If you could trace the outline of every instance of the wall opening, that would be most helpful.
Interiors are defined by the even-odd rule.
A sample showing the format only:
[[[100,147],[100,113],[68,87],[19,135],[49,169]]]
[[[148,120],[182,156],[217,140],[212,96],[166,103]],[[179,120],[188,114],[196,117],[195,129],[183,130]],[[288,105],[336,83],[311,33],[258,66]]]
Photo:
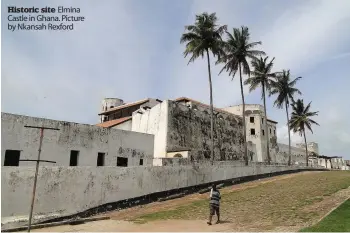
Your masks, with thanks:
[[[272,132],[271,131],[271,127],[269,130],[270,130],[270,135]]]
[[[250,117],[250,123],[254,123],[254,117]]]
[[[182,158],[183,156],[179,153],[178,153],[174,155],[174,158]]]
[[[20,152],[19,150],[6,150],[5,153],[4,166],[19,166]]]
[[[264,130],[262,130],[263,137],[265,135],[264,132]]]
[[[97,162],[97,166],[104,166],[105,164],[105,153],[98,153]]]
[[[255,130],[256,129],[252,128],[250,130],[251,135],[255,135]]]
[[[274,130],[274,135],[276,135],[276,130]]]
[[[72,150],[70,153],[70,166],[77,166],[78,164],[79,151]]]
[[[143,159],[140,159],[139,165],[142,166],[143,164]]]
[[[117,166],[126,167],[128,166],[128,158],[121,157],[117,157]]]
[[[264,122],[264,118],[261,118],[262,122],[263,125]]]

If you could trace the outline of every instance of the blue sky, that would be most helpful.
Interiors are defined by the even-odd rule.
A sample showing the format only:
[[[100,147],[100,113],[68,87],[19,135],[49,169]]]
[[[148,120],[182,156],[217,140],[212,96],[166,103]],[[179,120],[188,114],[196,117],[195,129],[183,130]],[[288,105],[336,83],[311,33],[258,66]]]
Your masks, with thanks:
[[[37,32],[19,31],[11,32],[7,30],[7,5],[30,6],[45,7],[48,1],[32,1],[2,0],[1,4],[2,8],[2,111],[7,112],[54,119],[93,124],[98,123],[97,115],[103,97],[114,97],[121,98],[128,102],[149,97],[167,99],[186,96],[209,104],[209,93],[206,60],[199,60],[189,65],[183,55],[184,46],[179,43],[180,36],[184,31],[184,25],[193,24],[195,15],[205,11],[216,12],[221,24],[227,24],[231,32],[233,27],[248,26],[250,30],[252,41],[263,41],[261,48],[271,57],[276,57],[274,70],[291,69],[292,77],[303,76],[298,85],[306,102],[312,101],[312,110],[321,112],[315,119],[321,127],[314,127],[314,134],[307,134],[308,141],[318,141],[321,154],[332,156],[341,155],[350,160],[350,106],[348,102],[350,98],[350,81],[347,69],[350,63],[350,0],[297,0],[291,1],[269,0],[248,0],[244,1],[224,0],[211,1],[203,0],[179,0],[175,1],[157,0],[64,1],[50,1],[50,6],[80,7],[82,16],[86,16],[86,22],[75,23],[75,30],[70,32],[60,32],[46,31]],[[233,80],[224,73],[219,76],[220,66],[215,66],[212,58],[212,67],[214,103],[218,108],[241,103],[238,77]],[[286,116],[284,110],[272,108],[273,98],[267,101],[269,118],[278,121],[278,142],[287,142]],[[260,99],[260,90],[250,93],[245,89],[247,103],[262,103]],[[294,134],[292,138],[294,143],[303,140]]]

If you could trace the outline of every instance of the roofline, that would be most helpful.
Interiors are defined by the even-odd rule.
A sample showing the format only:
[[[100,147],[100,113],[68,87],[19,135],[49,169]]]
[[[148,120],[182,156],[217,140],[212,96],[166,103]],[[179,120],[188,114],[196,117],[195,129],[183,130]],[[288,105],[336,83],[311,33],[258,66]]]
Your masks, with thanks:
[[[178,102],[183,101],[190,101],[205,107],[209,107],[210,109],[210,106],[201,102],[197,101],[187,97],[180,97],[172,101]],[[219,108],[215,108],[214,106],[213,110],[219,112],[229,114],[239,118],[242,119],[242,117],[240,116],[227,111]]]
[[[267,121],[277,124],[278,124],[278,122],[268,119],[267,120]]]
[[[146,98],[148,99],[145,99],[133,102],[118,106],[103,112],[102,112],[97,115],[104,115],[108,113],[114,112],[120,110],[140,104],[140,105],[145,103],[149,101],[150,99],[151,98]]]
[[[111,125],[107,127],[102,126],[103,123],[108,123],[109,121],[104,122],[94,125],[97,126],[106,128],[110,128],[118,125],[128,121],[133,119],[132,118],[131,116],[127,116],[129,117],[125,117],[125,119],[121,121]],[[116,120],[120,120],[118,119],[113,119]],[[112,119],[111,121],[113,121]]]

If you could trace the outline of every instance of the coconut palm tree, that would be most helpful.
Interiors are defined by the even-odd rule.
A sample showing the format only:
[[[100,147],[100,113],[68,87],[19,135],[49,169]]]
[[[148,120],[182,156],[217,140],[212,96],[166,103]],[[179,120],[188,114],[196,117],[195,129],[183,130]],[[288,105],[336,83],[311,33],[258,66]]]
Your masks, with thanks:
[[[261,42],[250,42],[250,36],[248,28],[244,26],[240,28],[233,28],[233,34],[226,32],[228,39],[223,45],[224,55],[218,59],[217,63],[223,63],[224,65],[220,73],[225,70],[228,72],[230,77],[232,74],[232,80],[234,77],[238,70],[239,71],[241,92],[243,108],[242,115],[244,135],[244,157],[247,166],[248,164],[247,143],[246,136],[245,111],[245,103],[243,89],[242,70],[244,74],[250,75],[251,70],[249,64],[248,59],[254,59],[262,55],[266,54],[262,51],[252,49],[256,46],[261,44]]]
[[[271,160],[269,148],[269,137],[267,121],[266,100],[266,92],[270,87],[271,79],[275,77],[276,77],[277,73],[273,72],[272,73],[273,62],[275,58],[268,62],[268,57],[263,58],[261,57],[258,59],[253,59],[252,62],[253,71],[251,71],[251,76],[247,79],[246,79],[244,83],[245,85],[249,85],[249,91],[251,92],[257,88],[260,87],[262,88],[262,97],[264,105],[264,112],[266,120],[265,123],[265,131],[267,139],[267,156],[268,162],[270,165]]]
[[[297,101],[292,103],[292,107],[293,111],[289,122],[290,126],[294,133],[299,132],[300,136],[304,136],[304,140],[306,149],[306,166],[308,166],[308,153],[306,135],[306,128],[310,130],[313,133],[311,126],[312,124],[319,125],[318,123],[311,119],[311,117],[319,115],[318,114],[318,112],[312,112],[310,111],[311,101],[305,108],[303,101],[304,100],[298,99]]]
[[[180,43],[186,43],[186,48],[184,52],[184,58],[191,54],[191,57],[188,64],[195,61],[199,57],[203,58],[206,53],[207,59],[208,71],[209,77],[210,99],[210,105],[211,127],[211,154],[212,162],[214,159],[214,142],[213,109],[213,105],[212,84],[210,62],[209,52],[212,52],[213,56],[220,56],[222,53],[222,44],[223,42],[221,36],[226,31],[227,27],[226,25],[220,27],[217,23],[218,20],[215,13],[209,14],[206,12],[196,16],[195,24],[186,26],[185,27],[186,32],[181,36]]]
[[[292,82],[290,79],[290,70],[284,70],[280,73],[279,73],[276,80],[272,80],[269,87],[270,88],[269,92],[269,96],[273,95],[277,95],[277,97],[275,101],[274,102],[274,106],[275,106],[281,109],[285,107],[287,119],[288,134],[289,144],[289,154],[288,165],[291,165],[291,149],[290,128],[288,123],[289,121],[289,115],[288,110],[290,102],[294,102],[294,95],[297,94],[302,94],[295,86],[297,82],[297,81],[301,79],[301,77],[297,77]]]

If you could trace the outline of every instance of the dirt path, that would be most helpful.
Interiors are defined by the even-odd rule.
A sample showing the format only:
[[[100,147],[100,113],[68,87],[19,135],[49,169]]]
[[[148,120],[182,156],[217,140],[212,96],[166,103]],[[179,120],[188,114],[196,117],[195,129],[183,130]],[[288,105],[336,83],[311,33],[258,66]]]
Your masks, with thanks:
[[[142,215],[159,211],[164,210],[174,209],[179,206],[188,204],[196,200],[207,199],[208,193],[204,194],[195,194],[187,196],[183,198],[162,202],[158,202],[119,211],[108,212],[102,215],[107,216],[111,216],[110,220],[97,221],[75,226],[69,225],[33,230],[39,232],[75,232],[79,231],[100,232],[117,232],[115,231],[134,232],[140,231],[147,232],[188,232],[241,231],[297,231],[307,225],[304,223],[299,223],[292,225],[280,226],[276,227],[270,219],[261,218],[248,224],[241,222],[237,217],[223,218],[223,223],[215,225],[208,226],[205,219],[195,220],[160,220],[147,222],[146,224],[139,224],[128,221]],[[320,201],[306,206],[301,210],[307,213],[318,212],[320,217],[324,217],[334,208],[350,197],[350,187],[325,197]],[[273,182],[311,173],[315,174],[315,172],[304,172],[302,173],[292,174],[263,179],[247,183],[236,185],[222,189],[221,192],[226,193],[245,190],[249,188],[256,187],[260,185]],[[306,224],[310,225],[315,223],[320,219],[318,218]]]

